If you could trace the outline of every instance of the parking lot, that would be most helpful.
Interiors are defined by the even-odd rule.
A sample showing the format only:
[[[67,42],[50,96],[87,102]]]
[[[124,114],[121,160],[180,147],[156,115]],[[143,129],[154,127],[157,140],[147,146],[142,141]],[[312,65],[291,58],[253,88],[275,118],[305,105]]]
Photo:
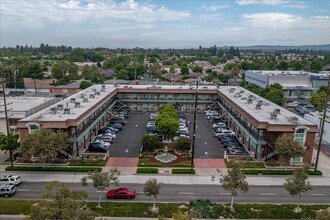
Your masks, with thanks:
[[[146,125],[150,118],[150,112],[130,112],[127,124],[123,128],[123,130],[118,133],[116,141],[112,145],[110,149],[110,157],[139,157],[139,152],[141,145],[141,140],[146,131]],[[205,115],[199,112],[196,119],[196,129],[195,152],[195,158],[205,159],[222,158],[224,157],[224,149],[220,143],[213,135],[213,131],[207,120]],[[193,113],[185,113],[185,115],[189,121],[193,121]],[[192,141],[193,127],[193,122],[189,126],[189,133]]]

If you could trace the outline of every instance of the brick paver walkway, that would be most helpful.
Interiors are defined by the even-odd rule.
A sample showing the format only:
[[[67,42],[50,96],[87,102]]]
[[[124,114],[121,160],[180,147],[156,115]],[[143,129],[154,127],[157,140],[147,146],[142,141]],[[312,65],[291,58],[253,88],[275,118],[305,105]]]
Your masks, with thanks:
[[[105,166],[108,167],[137,167],[139,158],[127,157],[110,157],[107,162]]]
[[[224,159],[194,159],[194,164],[196,168],[227,168],[226,165],[224,161]]]

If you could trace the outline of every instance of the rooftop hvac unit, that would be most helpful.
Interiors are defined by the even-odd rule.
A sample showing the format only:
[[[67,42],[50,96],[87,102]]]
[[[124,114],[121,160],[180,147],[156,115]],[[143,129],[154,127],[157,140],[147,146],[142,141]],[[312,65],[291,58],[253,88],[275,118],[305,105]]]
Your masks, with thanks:
[[[105,92],[105,87],[106,89],[105,85],[102,85],[101,92]]]
[[[229,93],[233,93],[235,90],[235,88],[229,88]]]
[[[71,103],[75,103],[76,102],[76,98],[71,98],[70,101]]]
[[[241,95],[243,92],[244,94],[244,90],[240,90]]]
[[[99,91],[95,91],[95,95],[100,95],[100,92]]]
[[[50,109],[52,114],[56,114],[58,109],[55,107],[53,107]]]
[[[64,114],[70,114],[70,108],[65,108],[64,110]]]
[[[97,90],[94,88],[91,90],[94,92]]]
[[[263,102],[263,100],[258,100],[259,101],[257,101],[259,105],[260,103],[260,106]]]
[[[273,112],[273,113],[270,114],[270,119],[276,121],[277,119],[277,114]]]
[[[289,121],[293,124],[297,124],[298,120],[298,117],[293,116],[291,117],[290,117]]]
[[[83,99],[85,96],[84,94],[81,94],[80,97],[81,98]]]
[[[234,95],[235,98],[240,98],[242,96],[239,94],[240,93]]]
[[[261,109],[261,104],[257,103],[256,105],[256,109]]]
[[[247,101],[248,104],[252,104],[252,99],[248,98]]]
[[[58,104],[57,107],[59,110],[63,110],[63,104]]]
[[[279,115],[281,110],[277,108],[276,110],[275,108],[273,112],[278,115],[278,113]]]
[[[88,102],[88,99],[87,98],[83,98],[83,102]]]
[[[247,97],[241,97],[241,100],[247,100]]]
[[[90,98],[95,98],[95,95],[94,94],[90,94]]]
[[[75,105],[75,107],[80,107],[80,102],[76,102]]]

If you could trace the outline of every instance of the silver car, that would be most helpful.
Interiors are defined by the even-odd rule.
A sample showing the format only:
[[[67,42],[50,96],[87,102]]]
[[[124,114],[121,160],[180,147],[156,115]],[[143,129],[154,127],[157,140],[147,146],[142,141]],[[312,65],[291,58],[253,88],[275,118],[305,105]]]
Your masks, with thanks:
[[[15,193],[17,189],[15,185],[7,184],[8,185],[4,185],[0,186],[0,196],[3,196],[7,198],[12,195],[15,194]]]

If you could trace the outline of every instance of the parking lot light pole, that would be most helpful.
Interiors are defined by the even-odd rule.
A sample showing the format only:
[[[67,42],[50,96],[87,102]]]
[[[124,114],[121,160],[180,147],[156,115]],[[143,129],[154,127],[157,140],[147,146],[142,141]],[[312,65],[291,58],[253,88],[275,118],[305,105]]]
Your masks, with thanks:
[[[198,88],[198,79],[197,77],[196,89],[194,103],[194,109],[193,126],[193,135],[191,151],[192,155],[191,162],[191,170],[193,170],[194,166],[194,159],[195,145],[196,129],[196,122],[197,108],[197,104]]]
[[[328,76],[328,84],[326,94],[324,100],[324,106],[322,119],[321,124],[319,138],[318,144],[317,151],[316,159],[314,167],[314,171],[317,171],[318,164],[319,160],[320,150],[321,150],[323,134],[324,130],[324,126],[327,112],[328,103],[330,91],[330,76]]]

